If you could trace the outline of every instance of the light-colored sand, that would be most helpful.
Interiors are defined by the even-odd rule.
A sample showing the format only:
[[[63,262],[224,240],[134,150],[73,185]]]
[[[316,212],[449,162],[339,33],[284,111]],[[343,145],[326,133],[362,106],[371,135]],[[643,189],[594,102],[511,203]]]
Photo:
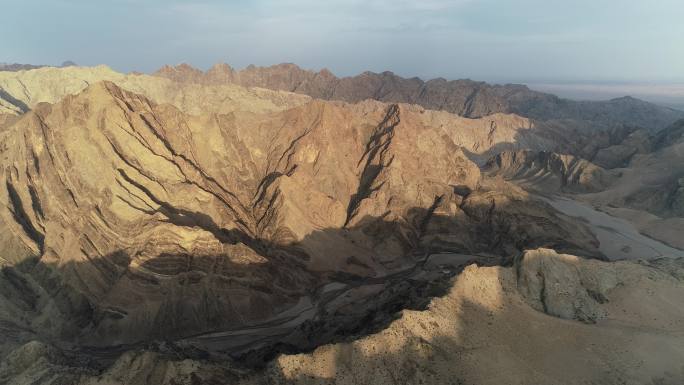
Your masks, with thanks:
[[[658,240],[675,248],[684,250],[684,218],[678,217],[662,218],[644,211],[625,208],[603,207],[600,209],[613,216],[622,218],[630,222],[642,233],[654,239]]]
[[[638,228],[631,222],[625,219],[613,216],[595,209],[585,203],[562,197],[542,198],[558,210],[570,216],[582,218],[588,223],[600,242],[600,249],[609,259],[649,259],[661,257],[684,257],[684,251],[675,248],[640,233]]]

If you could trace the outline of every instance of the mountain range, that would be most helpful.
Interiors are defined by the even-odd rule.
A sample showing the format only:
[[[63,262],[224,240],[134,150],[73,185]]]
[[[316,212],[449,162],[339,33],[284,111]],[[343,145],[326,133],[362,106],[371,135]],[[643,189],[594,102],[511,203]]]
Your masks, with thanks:
[[[249,66],[242,70],[236,70],[226,64],[218,64],[203,72],[189,65],[163,66],[152,75],[168,78],[176,81],[206,84],[235,84],[247,87],[257,87],[298,93],[325,100],[340,100],[353,103],[368,99],[372,99],[385,102],[417,104],[431,110],[442,110],[472,119],[498,113],[515,114],[538,120],[577,120],[610,125],[619,124],[630,125],[655,130],[662,128],[684,117],[684,112],[659,106],[630,97],[624,97],[602,102],[592,101],[588,102],[563,99],[550,94],[534,91],[523,85],[516,84],[496,85],[464,79],[451,81],[441,78],[424,81],[416,77],[407,79],[388,71],[380,73],[366,72],[356,76],[339,78],[326,69],[317,72],[303,69],[293,64],[286,63],[267,67]]]
[[[602,102],[575,102],[515,85],[490,85],[483,82],[405,79],[387,72],[339,79],[327,71],[313,72],[288,64],[237,71],[222,63],[204,73],[186,65],[164,67],[153,74],[121,74],[105,66],[50,68],[0,72],[0,352],[0,384],[105,384],[478,383],[572,384],[682,383],[684,354],[684,165],[684,113],[628,97]]]
[[[6,63],[0,62],[0,71],[13,71],[11,72],[36,69],[45,67],[49,67],[46,65],[20,64],[18,63]],[[64,67],[77,66],[77,64],[72,61],[64,61],[60,67]]]

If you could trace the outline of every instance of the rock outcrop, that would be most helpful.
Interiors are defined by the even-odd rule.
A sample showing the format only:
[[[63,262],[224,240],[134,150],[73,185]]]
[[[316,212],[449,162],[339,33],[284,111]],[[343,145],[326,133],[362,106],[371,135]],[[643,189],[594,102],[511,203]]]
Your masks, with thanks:
[[[615,264],[595,263],[591,261],[581,261],[577,256],[558,254],[554,250],[544,249],[537,249],[525,253],[517,264],[516,268],[519,290],[528,303],[535,309],[560,318],[580,321],[590,323],[594,323],[607,317],[607,312],[600,305],[609,301],[608,296],[610,291],[620,284],[623,277],[619,277]]]

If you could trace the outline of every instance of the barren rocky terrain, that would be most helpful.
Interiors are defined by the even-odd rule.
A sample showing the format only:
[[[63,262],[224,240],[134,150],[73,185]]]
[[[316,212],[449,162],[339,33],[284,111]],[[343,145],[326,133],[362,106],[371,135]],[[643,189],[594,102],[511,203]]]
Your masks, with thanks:
[[[387,73],[340,79],[325,71],[314,73],[287,65],[238,71],[221,64],[204,73],[187,66],[165,67],[154,75],[120,74],[106,67],[43,68],[0,73],[0,246],[0,384],[390,383],[675,384],[684,382],[684,295],[682,120],[684,113],[628,98],[602,102],[572,102],[516,86],[495,86],[468,81],[403,79]]]

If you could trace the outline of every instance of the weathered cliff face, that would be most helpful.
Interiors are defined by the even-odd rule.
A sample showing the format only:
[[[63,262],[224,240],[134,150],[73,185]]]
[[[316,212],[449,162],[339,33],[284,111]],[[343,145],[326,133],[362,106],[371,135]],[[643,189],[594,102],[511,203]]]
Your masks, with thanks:
[[[426,82],[417,78],[406,79],[389,72],[377,73],[367,72],[353,77],[337,78],[327,70],[317,72],[305,70],[293,64],[283,64],[267,67],[250,66],[238,72],[226,64],[217,64],[205,73],[186,64],[175,66],[165,66],[153,74],[180,81],[208,84],[223,84],[228,83],[301,93],[320,99],[354,102],[371,99],[387,102],[417,104],[432,110],[444,110],[461,116],[475,118],[498,113],[512,113],[538,120],[567,120],[586,121],[602,125],[622,125],[639,126],[650,129],[660,129],[684,117],[684,112],[662,107],[636,99],[628,97],[602,102],[581,102],[562,99],[552,95],[530,90],[526,86],[513,84],[495,85],[468,80],[456,80],[434,79]]]

